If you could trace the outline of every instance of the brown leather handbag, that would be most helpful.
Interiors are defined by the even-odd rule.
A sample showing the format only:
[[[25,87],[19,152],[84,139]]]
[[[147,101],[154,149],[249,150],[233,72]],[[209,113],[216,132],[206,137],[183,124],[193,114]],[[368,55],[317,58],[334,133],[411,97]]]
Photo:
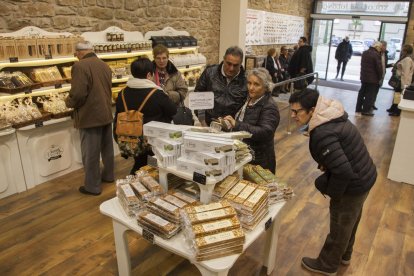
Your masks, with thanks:
[[[124,96],[124,90],[121,91],[121,95],[125,111],[125,112],[118,113],[116,125],[116,132],[117,136],[128,136],[137,137],[142,136],[143,132],[143,120],[144,114],[140,112],[145,105],[147,101],[157,89],[154,88],[146,97],[140,106],[138,110],[128,110]]]

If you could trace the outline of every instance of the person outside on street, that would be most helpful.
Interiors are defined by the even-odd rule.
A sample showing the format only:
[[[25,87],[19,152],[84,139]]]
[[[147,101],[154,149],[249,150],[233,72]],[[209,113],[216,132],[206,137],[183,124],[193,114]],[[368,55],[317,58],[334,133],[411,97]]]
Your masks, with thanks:
[[[292,94],[289,100],[291,107],[291,115],[298,125],[307,125],[309,132],[309,149],[312,156],[322,173],[315,181],[315,187],[325,196],[329,197],[330,228],[324,244],[317,258],[302,257],[302,266],[310,271],[332,276],[336,274],[340,265],[350,265],[355,237],[361,217],[364,203],[377,178],[376,167],[358,130],[349,120],[348,116],[340,102],[320,96],[316,90],[306,89],[302,91]]]
[[[71,70],[71,89],[68,96],[65,101],[67,107],[74,108],[73,119],[75,128],[79,129],[80,134],[82,161],[85,173],[84,185],[79,187],[79,191],[84,194],[93,195],[100,195],[102,190],[101,186],[102,182],[114,182],[114,155],[112,135],[112,74],[111,70],[107,64],[97,57],[93,50],[93,45],[88,42],[81,42],[76,45],[76,50],[75,55],[79,60],[79,62],[75,62]],[[100,159],[102,156],[103,170],[100,169]]]
[[[335,79],[337,79],[342,65],[341,77],[341,81],[343,81],[343,77],[346,69],[346,66],[348,62],[351,58],[353,53],[352,46],[349,40],[350,39],[347,35],[343,40],[338,46],[335,53],[335,58],[338,62],[337,67],[337,73]]]

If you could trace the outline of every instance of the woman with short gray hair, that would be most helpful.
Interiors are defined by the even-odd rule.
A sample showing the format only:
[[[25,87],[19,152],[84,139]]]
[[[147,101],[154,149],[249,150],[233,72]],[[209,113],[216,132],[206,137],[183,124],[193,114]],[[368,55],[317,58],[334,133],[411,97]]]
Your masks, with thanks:
[[[280,119],[279,111],[276,104],[271,95],[271,92],[274,86],[272,79],[268,72],[265,68],[256,68],[247,72],[247,79],[248,97],[245,103],[240,110],[236,114],[234,119],[232,116],[227,116],[223,119],[228,121],[231,126],[231,131],[246,131],[251,133],[252,137],[244,140],[251,148],[254,152],[254,157],[251,163],[257,165],[261,165],[263,168],[268,169],[274,173],[276,169],[276,162],[274,146],[274,135]]]

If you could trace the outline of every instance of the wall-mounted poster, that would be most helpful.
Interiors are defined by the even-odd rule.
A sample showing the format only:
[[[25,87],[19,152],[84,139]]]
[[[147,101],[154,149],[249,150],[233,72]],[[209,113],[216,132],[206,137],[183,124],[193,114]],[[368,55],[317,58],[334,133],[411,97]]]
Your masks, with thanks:
[[[304,17],[293,16],[289,15],[268,12],[257,10],[249,9],[247,10],[246,25],[246,45],[257,45],[280,44],[296,44],[300,36],[303,36],[304,32]]]

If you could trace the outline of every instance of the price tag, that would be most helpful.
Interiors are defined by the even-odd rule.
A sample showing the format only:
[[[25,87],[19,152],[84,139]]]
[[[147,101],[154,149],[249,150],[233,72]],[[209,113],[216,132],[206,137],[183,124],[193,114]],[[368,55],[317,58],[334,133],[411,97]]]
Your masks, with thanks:
[[[126,49],[127,53],[131,53],[132,51],[132,49],[130,48],[128,48]]]
[[[121,75],[116,75],[117,80],[118,79],[122,79],[123,76]]]
[[[18,57],[11,57],[9,58],[10,62],[10,63],[14,63],[18,62]]]
[[[189,68],[190,66],[191,65],[186,65],[186,68]]]
[[[50,54],[46,55],[45,54],[45,59],[48,60],[48,59],[52,59],[52,55]]]
[[[198,110],[213,109],[214,107],[214,93],[212,92],[197,92],[195,93],[189,93],[189,108],[192,110]]]
[[[152,167],[156,168],[158,167],[158,163],[156,158],[152,156],[148,155],[147,160],[147,164]]]
[[[265,230],[267,230],[272,224],[272,218],[268,218],[270,219],[267,221],[266,220],[265,226]]]
[[[193,175],[193,181],[203,185],[206,185],[206,175],[201,174],[197,172],[194,172]]]
[[[154,234],[149,231],[145,229],[142,229],[142,237],[146,240],[152,244],[154,244]]]
[[[55,89],[57,89],[62,88],[62,84],[55,84]]]
[[[41,122],[36,122],[35,124],[35,128],[43,127],[44,125],[43,126],[43,121]]]

